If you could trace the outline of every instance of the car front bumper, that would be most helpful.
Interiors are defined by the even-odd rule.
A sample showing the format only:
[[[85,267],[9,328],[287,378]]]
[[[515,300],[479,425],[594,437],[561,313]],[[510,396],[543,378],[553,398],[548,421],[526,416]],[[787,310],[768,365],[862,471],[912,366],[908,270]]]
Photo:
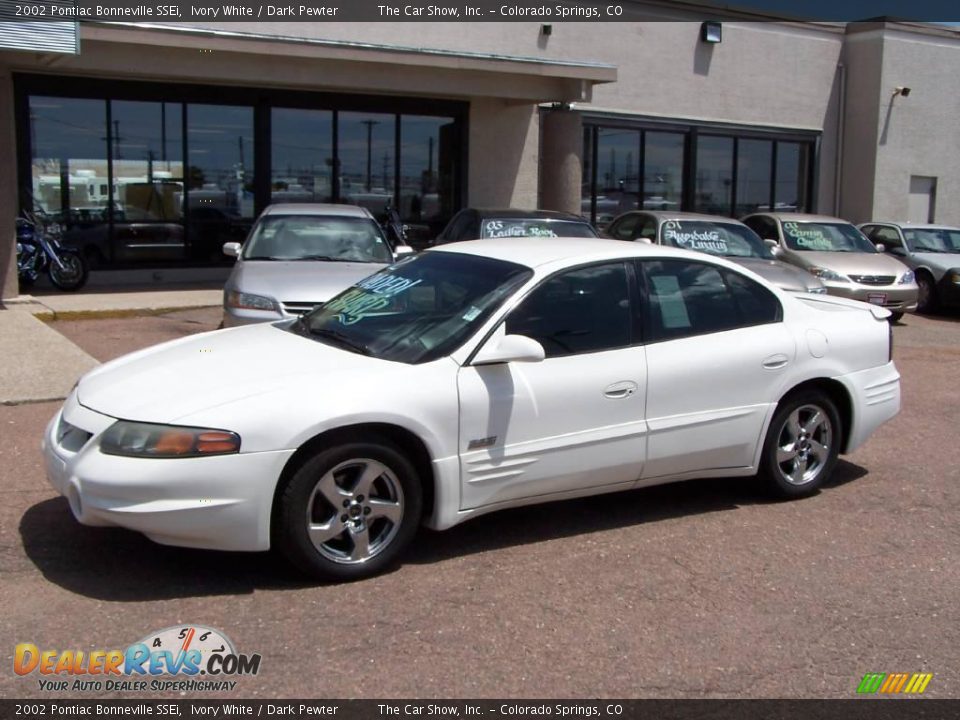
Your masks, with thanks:
[[[917,309],[918,287],[913,283],[904,285],[882,286],[863,285],[855,283],[840,283],[828,281],[824,281],[828,293],[832,295],[874,304],[881,306],[893,312],[913,312]]]
[[[74,391],[47,427],[41,444],[48,480],[57,492],[65,496],[76,519],[82,524],[94,526],[117,526],[140,532],[158,543],[215,550],[260,551],[269,549],[271,509],[277,481],[293,450],[226,455],[196,458],[154,459],[125,457],[103,454],[99,448],[100,435],[116,420],[79,405]],[[65,427],[72,427],[91,436],[79,448],[60,438]]]

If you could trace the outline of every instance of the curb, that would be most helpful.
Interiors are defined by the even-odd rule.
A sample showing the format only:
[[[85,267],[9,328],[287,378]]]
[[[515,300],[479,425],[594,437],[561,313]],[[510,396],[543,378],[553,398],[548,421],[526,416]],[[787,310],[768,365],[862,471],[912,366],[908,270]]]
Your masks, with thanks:
[[[204,304],[200,305],[176,306],[171,307],[88,310],[55,311],[46,306],[46,311],[32,312],[33,316],[44,322],[77,320],[122,318],[142,316],[153,316],[167,314],[172,312],[220,307],[219,305]]]

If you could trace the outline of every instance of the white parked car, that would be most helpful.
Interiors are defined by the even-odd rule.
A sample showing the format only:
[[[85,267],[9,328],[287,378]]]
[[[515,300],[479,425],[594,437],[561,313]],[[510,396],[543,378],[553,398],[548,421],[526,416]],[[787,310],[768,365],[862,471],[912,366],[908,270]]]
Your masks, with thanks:
[[[840,297],[788,295],[725,259],[666,247],[606,240],[509,238],[450,244],[401,261],[353,286],[303,318],[191,336],[122,357],[85,375],[49,425],[42,444],[49,478],[82,524],[130,527],[163,544],[258,552],[276,546],[304,571],[323,578],[350,579],[376,573],[395,560],[421,523],[440,530],[497,509],[702,477],[760,475],[772,491],[784,496],[810,495],[829,478],[839,453],[852,451],[900,408],[900,380],[892,360],[888,311]]]

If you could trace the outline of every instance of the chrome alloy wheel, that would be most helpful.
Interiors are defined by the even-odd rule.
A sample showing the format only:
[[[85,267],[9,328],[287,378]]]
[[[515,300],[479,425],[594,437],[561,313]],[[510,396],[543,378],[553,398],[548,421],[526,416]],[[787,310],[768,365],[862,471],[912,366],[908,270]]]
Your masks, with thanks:
[[[805,403],[790,413],[780,430],[777,443],[776,460],[778,469],[783,479],[792,485],[799,486],[806,485],[818,479],[829,459],[833,440],[833,427],[829,416],[822,407]]]
[[[404,498],[401,484],[396,474],[384,464],[368,458],[355,458],[339,463],[323,475],[311,493],[306,508],[306,526],[309,540],[323,557],[338,564],[354,565],[366,562],[387,548],[399,531],[404,511]]]

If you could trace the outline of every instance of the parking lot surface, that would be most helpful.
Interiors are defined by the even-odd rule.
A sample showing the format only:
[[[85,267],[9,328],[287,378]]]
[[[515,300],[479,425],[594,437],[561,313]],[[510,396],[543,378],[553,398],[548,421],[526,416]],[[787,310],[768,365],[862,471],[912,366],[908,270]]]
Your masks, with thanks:
[[[38,445],[43,428],[60,403],[0,406],[0,647],[5,657],[0,697],[58,697],[38,687],[37,674],[20,678],[11,671],[15,644],[29,641],[42,649],[121,649],[158,629],[195,622],[222,630],[242,652],[262,654],[260,674],[239,679],[234,693],[187,693],[193,697],[323,697],[340,698],[547,697],[852,697],[866,672],[933,672],[926,696],[960,698],[958,592],[960,585],[960,465],[955,458],[960,414],[960,324],[955,317],[908,317],[895,328],[895,358],[903,377],[903,411],[856,452],[842,460],[829,487],[812,498],[793,502],[768,502],[746,480],[707,480],[499,512],[441,533],[422,530],[402,566],[385,576],[344,585],[318,585],[304,581],[269,554],[229,554],[163,547],[129,531],[81,527],[45,481]],[[218,308],[150,317],[56,322],[53,327],[101,361],[153,343],[217,326]],[[102,696],[137,698],[143,695],[103,692]]]

